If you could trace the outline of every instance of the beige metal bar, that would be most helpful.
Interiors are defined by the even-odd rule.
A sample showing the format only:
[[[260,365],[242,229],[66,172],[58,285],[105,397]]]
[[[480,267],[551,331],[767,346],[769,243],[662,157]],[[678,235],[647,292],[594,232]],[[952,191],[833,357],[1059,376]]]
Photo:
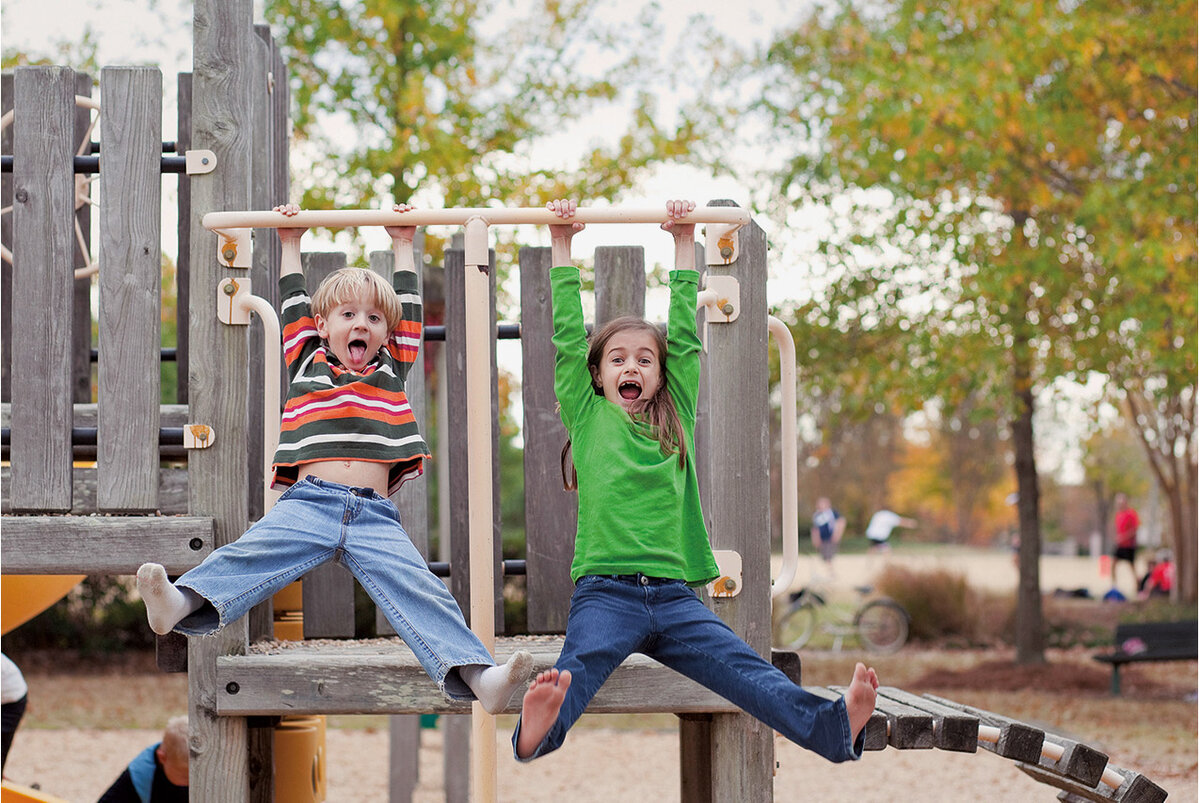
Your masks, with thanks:
[[[470,457],[468,466],[470,567],[470,599],[471,627],[490,653],[495,653],[495,612],[492,516],[492,463],[490,361],[487,345],[493,324],[490,313],[488,223],[483,217],[474,216],[465,221],[464,259],[466,276],[464,288],[466,353],[465,370],[467,404],[467,441]],[[476,701],[472,706],[472,800],[493,802],[496,798],[497,771],[495,719]]]
[[[280,424],[281,331],[279,318],[272,304],[261,297],[250,295],[243,300],[242,306],[260,318],[264,331],[263,339],[264,365],[263,466],[263,489],[264,511],[269,511],[280,494],[272,489],[273,469],[273,459],[278,443]]]
[[[545,208],[484,208],[417,209],[402,213],[386,210],[343,210],[301,211],[292,217],[271,211],[234,211],[212,212],[205,214],[202,221],[205,228],[214,231],[244,228],[298,228],[321,227],[338,228],[368,226],[413,225],[421,226],[442,225],[464,225],[473,218],[481,219],[488,225],[508,225],[523,224],[546,225],[562,223],[561,219]],[[587,224],[642,223],[663,223],[669,218],[663,208],[580,207],[572,220]],[[739,207],[698,207],[691,213],[677,221],[681,223],[714,223],[744,225],[750,222],[750,212]]]
[[[796,357],[794,340],[790,331],[783,321],[773,316],[768,316],[768,328],[771,335],[775,338],[780,355],[781,377],[781,452],[782,564],[779,576],[772,582],[771,593],[774,598],[787,594],[796,573],[798,561],[798,515],[797,436],[796,432],[798,412],[796,393]]]

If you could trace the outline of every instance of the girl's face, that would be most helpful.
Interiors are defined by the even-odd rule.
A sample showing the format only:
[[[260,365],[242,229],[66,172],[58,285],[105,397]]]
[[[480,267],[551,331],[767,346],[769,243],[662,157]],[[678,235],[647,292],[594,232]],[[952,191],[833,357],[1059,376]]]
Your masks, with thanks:
[[[328,318],[318,315],[314,316],[318,335],[328,342],[330,348],[343,366],[357,373],[363,371],[385,343],[390,333],[383,311],[376,306],[370,294],[364,291],[358,297],[331,309]]]
[[[605,398],[628,411],[638,400],[649,401],[657,391],[661,380],[660,357],[655,339],[651,333],[642,330],[631,329],[618,332],[611,336],[605,344],[595,376]]]

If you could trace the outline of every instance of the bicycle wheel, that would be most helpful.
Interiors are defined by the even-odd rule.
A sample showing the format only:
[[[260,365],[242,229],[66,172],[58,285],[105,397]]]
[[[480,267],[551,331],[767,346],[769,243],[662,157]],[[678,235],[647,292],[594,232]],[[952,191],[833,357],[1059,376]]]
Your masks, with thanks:
[[[897,603],[891,600],[882,599],[868,602],[856,613],[855,624],[861,644],[869,651],[880,653],[891,653],[901,648],[907,640],[909,625],[907,612]]]
[[[797,650],[804,646],[810,639],[814,631],[817,618],[816,605],[812,602],[802,598],[793,603],[783,616],[776,628],[775,639],[776,646],[782,649]]]

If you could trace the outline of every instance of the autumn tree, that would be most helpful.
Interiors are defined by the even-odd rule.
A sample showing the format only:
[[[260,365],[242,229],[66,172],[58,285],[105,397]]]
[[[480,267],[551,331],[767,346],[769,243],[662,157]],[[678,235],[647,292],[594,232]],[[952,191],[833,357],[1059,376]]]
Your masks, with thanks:
[[[308,158],[296,179],[303,188],[303,205],[321,208],[374,205],[388,195],[395,201],[474,207],[498,199],[509,205],[536,205],[563,195],[610,200],[632,184],[648,165],[685,152],[698,132],[659,121],[655,98],[646,90],[646,53],[657,53],[652,8],[636,18],[606,23],[595,12],[604,6],[596,0],[532,2],[520,6],[487,0],[266,0],[266,18],[282,32],[293,83],[295,139]],[[539,141],[593,112],[619,102],[632,106],[629,129],[609,143],[598,141],[576,162],[534,157]]]
[[[1164,405],[1171,395],[1186,398],[1194,384],[1194,365],[1156,352],[1167,344],[1130,324],[1140,317],[1169,321],[1170,349],[1195,354],[1195,8],[1182,2],[1004,3],[997,0],[903,1],[862,6],[844,2],[810,15],[772,44],[757,68],[767,73],[757,107],[768,114],[771,136],[791,157],[775,174],[777,197],[790,206],[841,209],[822,251],[835,273],[823,303],[827,326],[812,333],[817,352],[850,333],[884,343],[856,374],[954,400],[968,393],[996,393],[1009,424],[1018,491],[1021,544],[1017,624],[1018,661],[1044,661],[1038,565],[1041,537],[1033,420],[1038,393],[1055,379],[1094,369],[1126,381],[1115,369],[1134,365],[1131,350],[1156,353],[1157,381],[1138,385]],[[1131,304],[1135,291],[1151,287],[1171,297]],[[1178,367],[1172,385],[1160,373]]]

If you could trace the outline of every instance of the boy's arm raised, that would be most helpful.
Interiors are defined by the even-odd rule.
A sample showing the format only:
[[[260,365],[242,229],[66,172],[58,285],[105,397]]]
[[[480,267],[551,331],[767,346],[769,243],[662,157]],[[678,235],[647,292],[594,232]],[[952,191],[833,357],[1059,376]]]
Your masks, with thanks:
[[[384,229],[393,241],[394,272],[406,271],[415,273],[416,269],[414,257],[413,243],[415,236],[416,226],[388,226]],[[407,204],[397,204],[393,206],[393,211],[404,213],[411,210],[415,207]]]

